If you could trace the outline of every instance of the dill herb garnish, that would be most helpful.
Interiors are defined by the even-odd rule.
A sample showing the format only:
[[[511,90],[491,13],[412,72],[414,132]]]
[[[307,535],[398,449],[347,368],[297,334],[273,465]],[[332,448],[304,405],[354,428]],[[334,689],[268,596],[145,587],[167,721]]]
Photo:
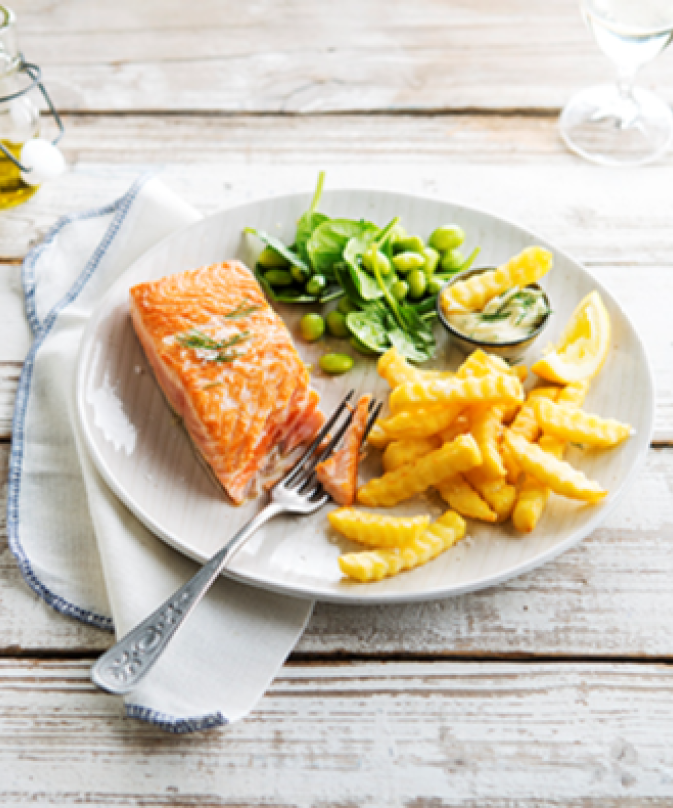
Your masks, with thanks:
[[[245,352],[242,353],[238,352],[230,353],[229,350],[236,345],[249,339],[251,335],[249,331],[242,332],[230,338],[221,340],[216,340],[198,329],[191,329],[190,331],[176,336],[176,341],[183,347],[197,350],[212,351],[215,355],[211,357],[202,357],[208,361],[223,362],[230,362],[244,355]]]
[[[205,385],[200,389],[205,390],[206,390],[218,387],[223,385],[223,382],[219,381],[217,382],[213,382]]]
[[[250,305],[246,299],[231,312],[222,316],[222,318],[231,320],[240,319],[247,316],[255,311],[259,310],[259,306]]]

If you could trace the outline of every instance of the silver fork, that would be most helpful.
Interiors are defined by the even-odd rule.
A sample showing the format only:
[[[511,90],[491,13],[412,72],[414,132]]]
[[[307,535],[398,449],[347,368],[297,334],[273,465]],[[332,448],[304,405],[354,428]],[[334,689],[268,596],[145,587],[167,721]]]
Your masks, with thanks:
[[[311,514],[323,506],[330,498],[318,482],[315,472],[316,465],[327,458],[337,446],[352,421],[353,410],[348,404],[355,392],[351,390],[328,420],[313,442],[285,477],[272,488],[269,503],[214,555],[191,579],[172,595],[155,611],[98,659],[92,668],[91,677],[94,684],[108,692],[120,695],[132,691],[158,661],[169,643],[234,555],[260,527],[273,517],[281,513]],[[366,437],[383,405],[372,400],[365,432]],[[322,447],[323,442],[345,411],[347,416],[327,445]]]

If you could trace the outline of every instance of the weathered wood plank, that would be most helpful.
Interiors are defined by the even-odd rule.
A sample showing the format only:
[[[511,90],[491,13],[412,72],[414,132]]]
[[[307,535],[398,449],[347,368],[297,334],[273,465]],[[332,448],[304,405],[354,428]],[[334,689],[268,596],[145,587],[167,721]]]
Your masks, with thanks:
[[[567,165],[545,165],[541,162],[508,165],[505,155],[499,163],[470,163],[459,158],[437,165],[425,160],[416,164],[413,159],[388,162],[369,160],[366,154],[358,157],[355,150],[348,162],[329,162],[316,157],[312,164],[273,163],[273,153],[253,151],[248,161],[230,164],[170,164],[160,175],[169,186],[205,213],[266,196],[313,189],[319,167],[328,168],[328,187],[367,187],[403,191],[443,198],[486,209],[522,224],[559,244],[585,262],[632,265],[667,265],[670,260],[670,222],[673,218],[673,199],[667,189],[673,184],[673,165],[631,172],[604,170],[577,162]],[[78,164],[75,170],[43,188],[34,198],[18,208],[4,212],[0,226],[0,260],[22,259],[30,247],[39,241],[59,216],[106,202],[122,194],[144,170],[161,168],[153,164]]]
[[[605,656],[654,658],[673,657],[673,634],[669,625],[672,606],[670,582],[673,577],[673,450],[652,450],[646,466],[627,502],[597,531],[583,543],[541,569],[496,588],[448,600],[400,607],[350,608],[320,604],[296,652],[310,657],[341,654],[374,655],[426,654],[439,657],[457,655]],[[55,614],[32,594],[22,580],[6,544],[3,506],[0,547],[0,653],[27,653],[53,649],[89,652],[108,646],[110,637]],[[5,476],[7,447],[0,448],[0,462]]]
[[[95,691],[89,681],[87,662],[0,661],[0,800],[3,805],[85,805],[330,806],[479,806],[483,808],[566,806],[665,806],[673,799],[673,670],[657,665],[427,663],[350,665],[323,667],[286,666],[250,718],[230,727],[187,737],[171,737],[154,728],[122,718],[120,700]]]
[[[558,109],[577,88],[611,80],[613,71],[583,25],[576,4],[555,0],[534,5],[518,0],[496,6],[489,0],[457,3],[429,0],[385,5],[345,0],[337,4],[316,4],[306,0],[262,4],[182,3],[178,0],[135,3],[131,0],[115,3],[114,14],[101,14],[101,4],[69,1],[53,5],[17,0],[23,50],[42,66],[57,104],[68,110],[184,110],[314,112],[359,110]],[[670,65],[665,56],[647,70],[645,80],[672,99],[667,73]]]

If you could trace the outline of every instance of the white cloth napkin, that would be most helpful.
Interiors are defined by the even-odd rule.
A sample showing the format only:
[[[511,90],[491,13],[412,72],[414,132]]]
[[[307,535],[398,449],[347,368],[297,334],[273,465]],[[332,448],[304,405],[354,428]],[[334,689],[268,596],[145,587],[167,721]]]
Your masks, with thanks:
[[[78,439],[74,400],[74,372],[79,343],[87,320],[113,282],[148,248],[178,229],[197,220],[200,215],[157,180],[144,176],[120,199],[108,206],[63,218],[24,261],[23,278],[26,311],[34,339],[21,376],[15,407],[8,501],[9,543],[26,581],[38,595],[60,612],[122,636],[196,572],[196,566],[149,533],[107,488]],[[174,732],[188,732],[234,722],[247,714],[262,695],[303,632],[314,604],[252,588],[222,578],[217,582],[145,681],[126,700],[126,713]]]

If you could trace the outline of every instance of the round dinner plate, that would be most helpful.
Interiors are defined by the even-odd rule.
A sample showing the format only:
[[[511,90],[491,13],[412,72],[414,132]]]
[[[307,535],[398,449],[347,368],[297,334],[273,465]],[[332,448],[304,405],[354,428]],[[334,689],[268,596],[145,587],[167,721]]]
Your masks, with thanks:
[[[337,564],[338,555],[359,548],[332,532],[326,517],[331,505],[308,517],[280,516],[268,523],[238,552],[226,574],[242,582],[300,597],[355,604],[399,603],[434,599],[489,587],[545,563],[595,530],[626,492],[647,452],[653,426],[654,391],[650,366],[640,336],[613,296],[584,268],[558,248],[526,230],[489,213],[438,200],[384,191],[342,190],[324,193],[320,209],[333,217],[366,218],[380,225],[399,215],[408,231],[426,236],[437,226],[450,222],[461,223],[468,235],[467,251],[480,245],[479,265],[496,266],[531,244],[546,246],[554,253],[554,268],[542,281],[555,311],[542,340],[555,341],[580,299],[598,288],[612,319],[611,351],[585,402],[587,410],[632,424],[636,433],[620,447],[605,451],[585,451],[571,447],[566,458],[610,491],[603,503],[595,507],[554,496],[534,533],[523,538],[509,524],[493,526],[469,520],[467,538],[429,564],[383,581],[367,585],[346,581]],[[77,407],[83,435],[101,475],[131,511],[155,534],[193,559],[203,562],[264,505],[265,495],[238,508],[229,504],[196,457],[190,442],[165,402],[134,333],[129,315],[128,290],[134,284],[235,257],[252,266],[260,246],[255,238],[242,233],[247,225],[271,232],[291,244],[297,220],[310,204],[311,194],[295,194],[263,200],[214,214],[165,239],[134,263],[109,292],[86,328],[79,359],[76,386]],[[356,355],[356,368],[344,377],[326,377],[317,368],[318,357],[329,350],[344,351],[346,343],[328,337],[309,346],[298,338],[295,343],[303,359],[315,368],[311,381],[321,396],[323,410],[328,413],[351,387],[387,400],[389,389],[376,373],[376,360]],[[429,513],[436,518],[443,510],[441,500],[434,495],[415,499],[393,510],[399,514]],[[429,366],[455,370],[461,359],[437,325],[438,356]],[[296,336],[298,320],[308,307],[297,305],[278,308],[291,332]],[[364,478],[380,474],[380,452],[371,449],[360,471]],[[523,361],[531,363],[545,345],[535,344]]]

